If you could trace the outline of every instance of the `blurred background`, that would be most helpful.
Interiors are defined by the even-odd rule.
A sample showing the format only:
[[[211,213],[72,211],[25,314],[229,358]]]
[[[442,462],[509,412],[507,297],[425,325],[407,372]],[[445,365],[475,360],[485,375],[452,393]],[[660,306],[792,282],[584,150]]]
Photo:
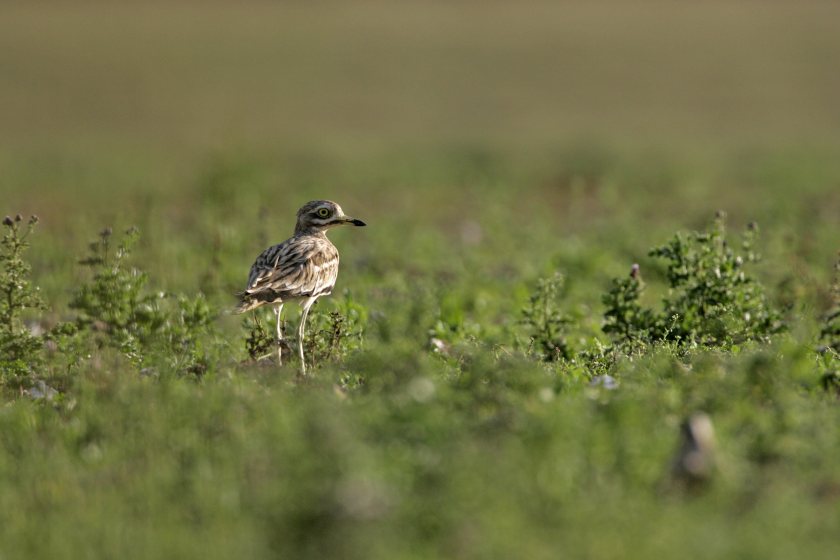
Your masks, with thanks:
[[[70,264],[101,225],[141,225],[148,250],[169,282],[189,284],[193,281],[168,271],[201,248],[216,244],[224,291],[234,289],[262,242],[282,240],[291,230],[294,211],[309,198],[330,198],[396,237],[395,245],[416,243],[417,236],[440,235],[456,240],[479,240],[497,252],[490,226],[515,222],[530,242],[600,233],[620,250],[628,229],[635,229],[632,251],[641,251],[674,227],[701,226],[717,208],[728,209],[735,222],[759,219],[813,234],[819,265],[830,266],[840,206],[840,71],[839,4],[832,2],[658,2],[326,1],[308,2],[5,2],[0,10],[0,189],[3,212],[40,213],[45,234],[59,242],[52,254],[44,247],[37,268]]]
[[[724,150],[744,144],[782,146],[836,142],[840,133],[840,74],[835,70],[840,48],[835,26],[840,10],[834,2],[614,2],[530,2],[520,2],[177,2],[38,2],[4,3],[2,24],[3,149],[72,151],[81,155],[104,149],[158,156],[176,151],[192,155],[215,149],[314,150],[356,156],[399,147],[415,150],[458,142],[524,152],[584,140],[634,146],[712,145]]]

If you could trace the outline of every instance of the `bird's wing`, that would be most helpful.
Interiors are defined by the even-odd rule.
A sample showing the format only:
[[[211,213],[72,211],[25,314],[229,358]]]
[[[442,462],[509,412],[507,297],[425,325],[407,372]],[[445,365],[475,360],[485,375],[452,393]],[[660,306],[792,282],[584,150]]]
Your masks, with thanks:
[[[269,248],[259,256],[251,269],[248,286],[244,293],[251,296],[271,296],[272,300],[322,295],[331,291],[337,276],[339,260],[338,252],[332,244],[325,240],[301,238],[293,238],[285,242]]]

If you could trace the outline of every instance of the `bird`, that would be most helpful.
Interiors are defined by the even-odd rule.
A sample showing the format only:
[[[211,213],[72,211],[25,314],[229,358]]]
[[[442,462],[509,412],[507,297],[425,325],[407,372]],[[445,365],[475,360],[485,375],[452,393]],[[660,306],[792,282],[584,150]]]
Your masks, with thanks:
[[[714,428],[711,419],[705,412],[695,412],[681,424],[681,439],[680,448],[673,459],[671,472],[673,481],[690,490],[698,490],[710,481],[714,475],[716,448]]]
[[[346,215],[337,203],[327,200],[314,200],[303,205],[297,212],[297,220],[293,236],[283,242],[265,249],[256,259],[251,268],[245,290],[237,294],[240,300],[234,312],[244,313],[266,305],[273,306],[277,321],[278,362],[282,366],[282,340],[281,315],[284,303],[298,301],[302,309],[298,331],[298,351],[302,373],[306,373],[303,346],[306,319],[310,309],[317,299],[331,293],[337,278],[339,263],[339,252],[326,236],[328,230],[342,225],[367,226],[363,221]]]

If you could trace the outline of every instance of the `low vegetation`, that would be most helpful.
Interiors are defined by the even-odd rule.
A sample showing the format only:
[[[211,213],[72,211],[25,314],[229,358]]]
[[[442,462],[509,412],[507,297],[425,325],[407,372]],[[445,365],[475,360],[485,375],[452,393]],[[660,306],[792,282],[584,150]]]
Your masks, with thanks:
[[[745,546],[713,512],[747,510],[735,523],[748,532],[788,517],[777,513],[792,508],[804,523],[830,534],[836,499],[838,361],[836,296],[813,341],[796,336],[750,268],[757,263],[757,227],[751,223],[736,250],[720,213],[706,231],[680,233],[648,253],[652,261],[611,282],[602,296],[600,334],[579,322],[561,270],[531,282],[527,301],[501,330],[468,317],[468,300],[459,308],[418,288],[409,302],[398,298],[390,312],[416,307],[426,324],[395,339],[388,317],[348,291],[318,303],[304,347],[315,368],[307,377],[296,376],[294,364],[276,368],[272,316],[247,316],[235,332],[225,323],[226,309],[212,306],[201,293],[168,293],[136,263],[132,253],[141,236],[135,227],[118,236],[105,228],[79,263],[84,270],[65,311],[52,309],[40,297],[24,254],[38,219],[6,218],[2,256],[2,384],[7,405],[1,417],[4,453],[0,473],[28,492],[5,494],[4,549],[58,557],[91,550],[137,558],[152,550],[223,558],[235,553],[313,557],[349,552],[349,557],[482,556],[493,553],[542,557],[578,538],[582,550],[595,550],[614,526],[623,527],[620,539],[645,556],[673,549],[672,540],[694,534],[697,515],[723,540],[721,551]],[[39,541],[12,520],[18,515],[35,515],[68,531],[61,540]],[[661,270],[660,303],[654,306],[641,276]],[[104,512],[119,522],[119,536],[95,528]],[[812,539],[813,550],[831,546],[831,539]],[[143,542],[152,534],[156,543],[145,549],[125,544]],[[774,555],[757,537],[748,546]],[[45,467],[23,471],[13,465],[35,463]],[[698,423],[709,433],[695,436]],[[638,512],[629,522],[625,508]]]

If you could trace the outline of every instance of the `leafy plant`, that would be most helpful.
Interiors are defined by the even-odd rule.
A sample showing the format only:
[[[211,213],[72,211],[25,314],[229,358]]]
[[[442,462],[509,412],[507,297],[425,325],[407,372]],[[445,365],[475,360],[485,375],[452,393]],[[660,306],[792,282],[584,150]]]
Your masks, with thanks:
[[[330,311],[320,311],[317,304],[311,308],[307,322],[305,337],[303,343],[307,364],[316,365],[323,362],[340,360],[353,350],[361,347],[367,315],[365,308],[353,300],[346,290],[342,299],[331,300],[334,309]],[[248,334],[245,340],[246,350],[251,360],[256,361],[275,356],[277,349],[277,341],[274,334],[274,329],[264,327],[258,312],[242,320],[242,324]],[[281,346],[285,362],[287,356],[297,352],[297,341],[284,337]]]
[[[202,374],[207,370],[206,352],[202,347],[203,336],[210,332],[212,313],[203,295],[179,296],[148,290],[149,276],[129,263],[130,252],[140,238],[137,228],[128,229],[114,249],[112,242],[112,230],[108,228],[101,232],[98,240],[90,244],[90,254],[79,263],[93,270],[92,280],[82,285],[69,305],[78,312],[77,324],[82,329],[93,333],[99,345],[107,345],[117,348],[137,366],[148,366],[161,359],[167,366],[181,373]]]
[[[367,314],[365,308],[353,300],[349,292],[345,292],[343,297],[333,302],[335,310],[327,312],[320,312],[314,309],[309,318],[307,332],[304,345],[306,355],[314,364],[337,360],[347,355],[350,351],[360,348],[363,341],[364,327]]]
[[[522,311],[523,318],[522,323],[527,327],[532,347],[544,361],[556,361],[562,359],[569,359],[572,353],[567,341],[567,326],[571,321],[557,304],[562,292],[564,281],[562,274],[556,272],[553,276],[539,280],[536,289],[530,296],[528,305]]]
[[[771,307],[760,284],[745,271],[745,265],[759,261],[760,257],[753,249],[759,231],[756,224],[750,224],[742,238],[743,255],[737,254],[728,244],[725,233],[725,215],[719,212],[709,232],[695,232],[686,237],[679,234],[667,245],[654,249],[648,254],[668,260],[667,276],[671,290],[664,300],[663,313],[656,325],[655,335],[659,338],[675,340],[693,340],[705,345],[720,346],[735,344],[748,340],[760,339],[783,330],[779,313]],[[672,324],[668,318],[677,318]]]
[[[209,364],[204,342],[205,336],[210,333],[214,317],[204,295],[199,293],[191,297],[180,295],[174,298],[174,305],[168,310],[160,335],[162,340],[163,356],[170,361],[170,365],[177,371],[194,375],[201,376],[207,371]]]
[[[605,306],[603,331],[624,343],[629,343],[634,341],[643,342],[647,340],[656,321],[653,311],[642,307],[639,302],[645,287],[638,264],[634,264],[629,275],[625,278],[613,279],[609,292],[603,296],[602,300]]]
[[[769,303],[760,284],[746,272],[745,267],[760,260],[754,248],[758,230],[754,223],[749,226],[742,239],[742,254],[738,254],[730,247],[725,234],[725,216],[720,212],[709,231],[678,234],[667,244],[650,251],[649,255],[666,260],[666,275],[669,289],[659,313],[643,307],[638,303],[643,289],[638,269],[634,268],[629,279],[614,280],[613,287],[603,300],[607,306],[603,330],[618,340],[638,339],[650,342],[671,341],[682,345],[693,344],[716,347],[730,347],[748,340],[763,339],[784,329],[779,313]]]
[[[248,334],[245,341],[246,349],[249,357],[252,361],[256,361],[272,355],[272,351],[276,346],[276,338],[266,330],[259,318],[259,312],[247,316],[242,320],[242,324]]]
[[[32,284],[29,278],[31,267],[23,258],[24,253],[28,246],[28,239],[38,221],[37,216],[32,215],[24,225],[22,216],[18,215],[13,218],[7,216],[2,222],[4,229],[3,236],[0,242],[0,383],[20,386],[26,378],[32,375],[34,368],[42,363],[42,350],[43,342],[40,337],[33,335],[23,322],[22,317],[26,310],[44,309],[45,305],[38,294],[38,288]]]
[[[99,337],[101,343],[109,344],[119,349],[137,364],[142,362],[141,346],[164,325],[165,318],[158,305],[164,294],[150,294],[145,290],[149,276],[129,264],[129,257],[139,238],[139,232],[135,227],[126,231],[121,241],[114,248],[112,242],[113,231],[107,227],[99,234],[99,239],[89,245],[90,254],[79,262],[93,272],[92,281],[82,285],[71,302],[70,307],[79,312],[77,321],[80,325],[103,335]]]

